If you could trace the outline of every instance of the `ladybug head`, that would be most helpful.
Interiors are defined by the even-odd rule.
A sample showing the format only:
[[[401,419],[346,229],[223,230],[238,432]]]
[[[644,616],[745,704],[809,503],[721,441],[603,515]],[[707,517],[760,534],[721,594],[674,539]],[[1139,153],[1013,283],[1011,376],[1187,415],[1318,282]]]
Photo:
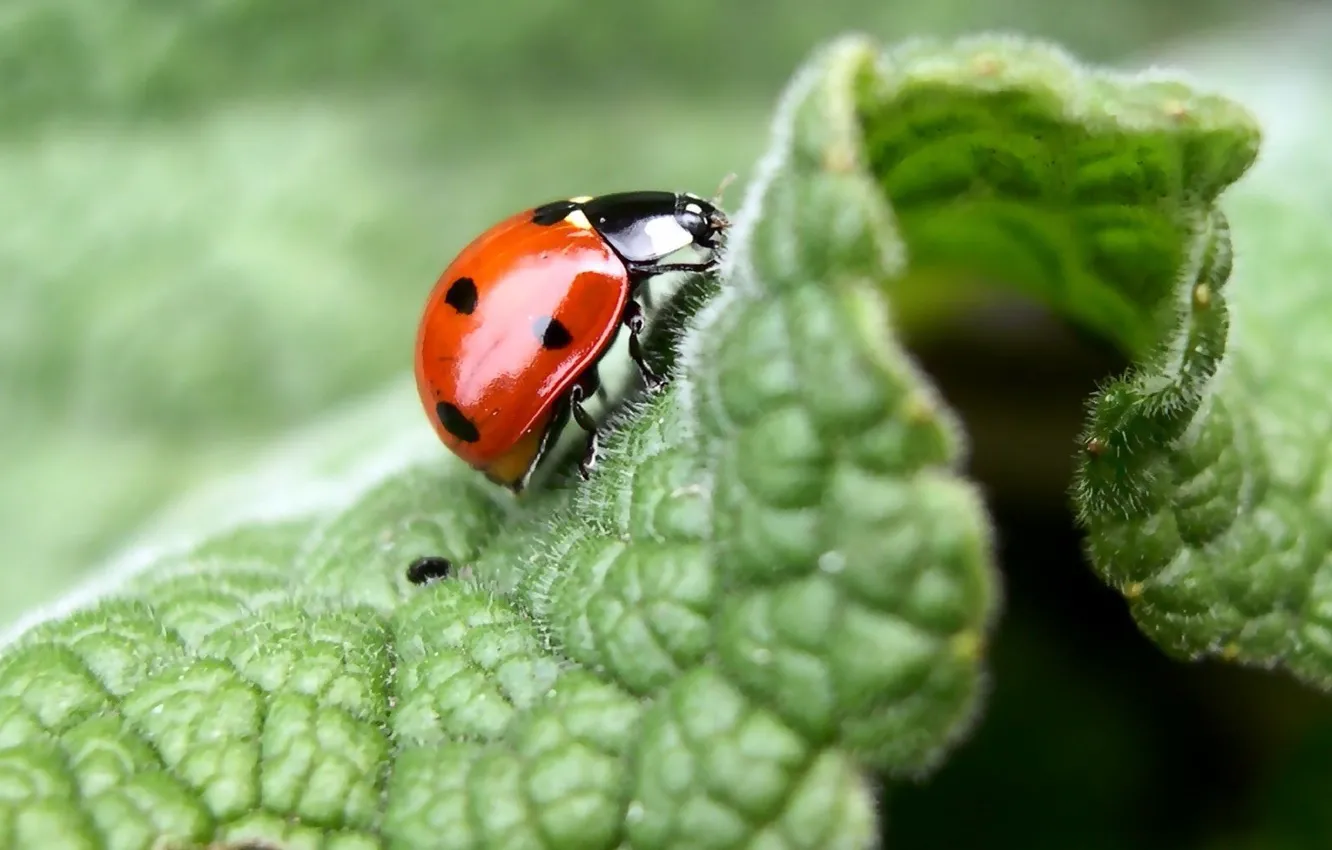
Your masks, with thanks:
[[[692,194],[663,191],[637,191],[610,194],[569,202],[577,204],[591,225],[622,259],[635,266],[646,268],[660,265],[665,258],[689,247],[709,255],[703,262],[692,264],[667,263],[671,266],[690,265],[707,266],[712,264],[720,235],[729,225],[727,218],[715,203]]]
[[[701,248],[712,249],[717,248],[719,238],[729,225],[726,215],[712,202],[690,193],[680,193],[676,195],[675,218],[680,227],[690,234],[694,245]]]

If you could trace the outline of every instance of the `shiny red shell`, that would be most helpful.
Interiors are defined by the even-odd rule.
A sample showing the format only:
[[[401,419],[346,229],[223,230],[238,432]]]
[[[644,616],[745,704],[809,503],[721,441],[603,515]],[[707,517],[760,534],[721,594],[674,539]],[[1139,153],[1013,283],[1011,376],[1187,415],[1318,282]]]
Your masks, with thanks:
[[[450,450],[497,482],[511,485],[523,479],[537,457],[559,403],[588,368],[594,366],[616,338],[631,292],[628,268],[596,230],[565,220],[549,225],[534,224],[531,209],[499,222],[468,245],[439,277],[430,294],[418,331],[415,365],[417,387],[437,435]]]

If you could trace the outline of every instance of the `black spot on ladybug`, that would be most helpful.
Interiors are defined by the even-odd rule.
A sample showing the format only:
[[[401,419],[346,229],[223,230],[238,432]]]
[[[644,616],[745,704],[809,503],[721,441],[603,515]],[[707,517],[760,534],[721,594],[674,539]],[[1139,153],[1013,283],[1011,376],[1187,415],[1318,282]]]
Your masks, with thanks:
[[[533,325],[533,331],[541,340],[544,348],[554,350],[561,349],[567,346],[573,341],[573,337],[565,325],[556,318],[544,316],[537,318]]]
[[[542,226],[550,226],[564,220],[577,206],[572,202],[567,200],[561,200],[537,207],[533,211],[531,220],[535,224]]]
[[[476,425],[467,418],[458,407],[448,401],[441,401],[436,404],[436,413],[443,427],[451,434],[460,440],[471,443],[476,442],[481,438]]]
[[[469,315],[474,311],[478,298],[478,293],[474,280],[469,277],[460,277],[451,284],[445,296],[445,302],[459,313],[465,315]]]
[[[409,581],[414,584],[424,584],[432,580],[447,578],[452,573],[453,567],[452,562],[446,558],[435,556],[424,556],[414,560],[409,566],[406,574]]]

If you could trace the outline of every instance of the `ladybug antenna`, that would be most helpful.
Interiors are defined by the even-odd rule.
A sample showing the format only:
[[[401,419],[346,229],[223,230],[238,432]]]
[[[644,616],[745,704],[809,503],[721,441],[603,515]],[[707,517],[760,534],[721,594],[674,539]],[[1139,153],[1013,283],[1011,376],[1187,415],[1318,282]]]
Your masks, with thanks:
[[[720,206],[723,193],[728,186],[738,178],[735,172],[731,172],[724,176],[721,180],[716,191],[712,197],[711,201],[714,206]]]

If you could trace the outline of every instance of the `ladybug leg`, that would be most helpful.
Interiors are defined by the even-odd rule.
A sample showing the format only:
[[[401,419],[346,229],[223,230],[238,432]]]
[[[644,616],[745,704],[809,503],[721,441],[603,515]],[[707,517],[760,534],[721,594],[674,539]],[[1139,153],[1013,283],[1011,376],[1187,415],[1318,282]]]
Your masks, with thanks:
[[[664,379],[648,366],[643,349],[640,336],[643,330],[645,321],[641,305],[636,301],[630,300],[626,307],[623,322],[630,330],[629,347],[629,353],[631,358],[638,367],[646,385],[650,389],[655,389],[664,383]]]
[[[595,395],[598,400],[605,402],[609,399],[608,392],[600,380],[598,367],[594,365],[584,372],[579,382],[582,388],[582,398],[585,400]]]
[[[579,465],[579,473],[585,481],[590,477],[590,473],[595,465],[598,452],[598,438],[597,425],[594,419],[584,408],[582,404],[589,394],[588,385],[589,381],[585,378],[582,382],[574,385],[570,391],[570,405],[574,420],[589,435],[584,456]],[[599,383],[595,374],[591,372],[591,380]]]
[[[699,263],[644,264],[632,266],[632,270],[645,277],[658,275],[671,272],[686,272],[698,274],[710,272],[718,268],[720,264],[720,258],[715,256],[706,261]]]

